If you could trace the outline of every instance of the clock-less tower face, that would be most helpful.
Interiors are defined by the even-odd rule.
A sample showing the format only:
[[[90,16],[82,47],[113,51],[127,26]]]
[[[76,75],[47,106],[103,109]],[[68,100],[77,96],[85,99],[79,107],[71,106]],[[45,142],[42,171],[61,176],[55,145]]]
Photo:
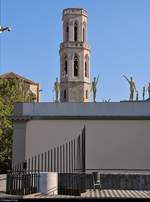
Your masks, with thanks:
[[[90,99],[90,48],[87,42],[87,13],[85,10],[76,8],[71,8],[63,10],[63,41],[60,45],[60,52],[59,50],[60,56],[60,101],[63,102],[88,102]]]

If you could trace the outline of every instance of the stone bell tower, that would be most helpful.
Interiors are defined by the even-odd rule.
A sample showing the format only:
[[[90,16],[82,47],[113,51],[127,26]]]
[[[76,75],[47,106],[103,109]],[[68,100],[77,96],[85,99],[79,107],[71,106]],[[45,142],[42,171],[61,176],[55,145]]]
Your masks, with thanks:
[[[63,15],[62,19],[63,21],[63,41],[60,45],[60,52],[59,50],[60,58],[60,102],[88,102],[90,99],[90,48],[87,42],[87,11],[83,9],[77,8],[69,8],[63,10]]]

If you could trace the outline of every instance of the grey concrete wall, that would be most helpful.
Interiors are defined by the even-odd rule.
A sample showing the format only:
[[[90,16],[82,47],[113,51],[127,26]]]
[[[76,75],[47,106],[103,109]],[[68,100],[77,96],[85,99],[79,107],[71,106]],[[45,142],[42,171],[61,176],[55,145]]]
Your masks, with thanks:
[[[13,109],[14,115],[15,115],[19,116],[23,114],[23,103],[15,103]]]
[[[150,174],[148,173],[144,174],[140,173],[121,173],[111,173],[107,174],[101,173],[100,176],[100,184],[102,189],[106,189],[123,190],[145,190],[149,191],[150,189]],[[86,187],[86,189],[93,189],[94,187],[94,181],[93,174],[91,173],[87,174],[71,174],[61,173],[57,176],[59,177],[58,180],[59,190],[68,189],[67,192],[69,192],[69,188],[73,187],[74,190],[82,189],[83,185],[87,186]],[[99,187],[100,186],[96,186],[97,190]]]
[[[61,144],[63,144],[76,137],[80,134],[83,127],[84,126],[82,121],[78,121],[76,122],[72,121],[58,120],[35,120],[27,122],[26,137],[26,158],[31,157],[37,154],[37,153],[41,153]]]
[[[140,173],[138,174],[134,173],[130,174],[131,173],[125,174],[126,173],[119,174],[121,173],[111,174],[104,174],[104,173],[100,175],[101,187],[103,189],[110,189],[119,190],[117,189],[124,190],[150,190],[150,174],[144,174]],[[93,175],[91,174],[87,174],[85,178],[86,184],[86,188],[89,189],[93,189]],[[98,185],[97,188],[99,188]]]
[[[150,102],[147,101],[143,102],[111,102],[105,103],[107,102],[95,103],[44,103],[26,103],[22,104],[22,108],[21,108],[20,104],[16,104],[15,107],[14,111],[16,116],[21,115],[22,112],[22,116],[37,116],[35,117],[42,116],[53,116],[51,117],[58,116],[62,116],[60,117],[69,116],[73,116],[71,117],[78,116],[86,116],[90,117],[97,116],[114,116],[112,117],[121,116],[131,116],[129,117],[136,116],[141,116],[145,117],[149,116],[150,118]]]
[[[14,125],[13,132],[13,143],[12,162],[13,166],[15,164],[19,164],[19,163],[24,161],[25,157],[25,152],[26,136],[26,122],[24,121],[16,121]]]
[[[79,135],[84,125],[86,125],[86,165],[88,169],[97,169],[101,168],[106,169],[150,169],[150,164],[149,157],[150,149],[149,145],[150,139],[150,120],[33,120],[28,122],[27,121],[26,136],[26,156],[27,158],[39,153],[46,151],[51,148],[65,142],[71,140]]]
[[[150,121],[130,120],[107,120],[105,121],[89,121],[87,125],[87,167],[91,169],[95,168],[128,169],[134,169],[138,168],[143,169],[150,169],[149,153],[150,151],[149,143],[150,139]]]

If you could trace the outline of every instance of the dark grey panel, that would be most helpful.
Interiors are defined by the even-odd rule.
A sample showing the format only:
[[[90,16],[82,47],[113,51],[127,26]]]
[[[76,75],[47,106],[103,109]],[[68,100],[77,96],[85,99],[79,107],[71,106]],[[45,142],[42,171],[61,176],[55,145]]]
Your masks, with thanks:
[[[15,165],[20,163],[24,161],[25,157],[25,150],[26,144],[25,146],[26,140],[26,122],[22,121],[16,121],[14,125],[13,134],[13,157],[12,164]]]

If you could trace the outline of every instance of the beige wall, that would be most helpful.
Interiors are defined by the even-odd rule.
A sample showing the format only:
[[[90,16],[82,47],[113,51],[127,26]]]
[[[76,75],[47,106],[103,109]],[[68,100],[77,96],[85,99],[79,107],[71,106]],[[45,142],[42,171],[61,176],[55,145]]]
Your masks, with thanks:
[[[26,157],[34,155],[38,152],[40,153],[48,150],[59,144],[65,143],[67,141],[72,140],[73,137],[77,137],[78,135],[81,131],[83,127],[82,121],[77,121],[76,125],[74,122],[75,121],[51,120],[32,120],[34,121],[29,121],[27,124],[27,128],[26,135],[27,133],[26,140],[26,148],[27,154],[26,152]]]
[[[40,97],[38,97],[39,95],[38,94],[38,89],[39,91],[38,86],[38,85],[33,84],[35,85],[30,84],[30,89],[36,96],[36,101],[40,101]]]
[[[133,169],[137,168],[150,169],[150,162],[149,160],[150,148],[149,144],[150,140],[150,120],[85,120],[87,121],[81,120],[32,120],[27,123],[26,134],[26,157],[27,157],[46,151],[51,148],[58,145],[66,142],[79,135],[85,123],[86,126],[86,160],[87,168],[108,168],[106,169],[115,168],[117,169],[122,168],[133,168]]]

